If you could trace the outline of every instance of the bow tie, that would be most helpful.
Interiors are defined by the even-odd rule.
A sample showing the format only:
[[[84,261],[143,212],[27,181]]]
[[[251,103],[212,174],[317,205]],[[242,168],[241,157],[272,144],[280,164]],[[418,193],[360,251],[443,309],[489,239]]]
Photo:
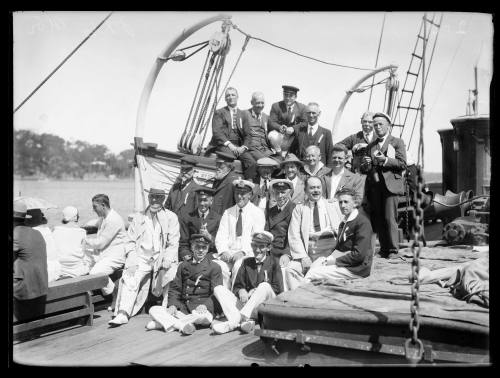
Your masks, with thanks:
[[[382,137],[378,137],[377,140],[378,143],[382,143],[384,140],[384,138]]]
[[[263,264],[263,262],[256,262],[256,265],[259,266],[259,265],[262,266]]]

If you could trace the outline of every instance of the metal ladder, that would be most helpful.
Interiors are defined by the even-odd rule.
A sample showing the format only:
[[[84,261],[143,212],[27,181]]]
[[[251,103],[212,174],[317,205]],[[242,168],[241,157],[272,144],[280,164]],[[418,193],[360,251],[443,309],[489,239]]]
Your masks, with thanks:
[[[420,28],[407,72],[404,83],[394,115],[392,116],[393,124],[390,131],[395,127],[400,128],[400,133],[399,137],[403,139],[403,132],[409,120],[409,115],[410,111],[414,111],[413,125],[411,129],[411,133],[406,143],[408,151],[409,150],[413,133],[420,110],[421,112],[422,105],[420,96],[414,96],[420,74],[422,70],[422,58],[425,46],[427,52],[428,45],[432,45],[432,53],[428,64],[426,64],[427,68],[424,81],[427,82],[428,74],[435,48],[437,39],[444,14],[440,14],[439,21],[436,21],[436,13],[433,14],[430,20],[425,13],[423,17]],[[426,30],[426,35],[422,35],[424,30]],[[429,23],[424,27],[425,22]]]

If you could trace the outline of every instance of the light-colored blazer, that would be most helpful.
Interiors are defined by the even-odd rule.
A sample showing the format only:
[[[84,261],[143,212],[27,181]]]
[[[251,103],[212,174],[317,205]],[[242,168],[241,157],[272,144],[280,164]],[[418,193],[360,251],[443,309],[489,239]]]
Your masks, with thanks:
[[[308,249],[309,237],[310,223],[312,220],[310,214],[309,201],[307,200],[302,204],[297,204],[293,212],[288,231],[288,240],[292,259],[300,259],[308,256]],[[338,206],[334,206],[334,204],[329,202],[326,199],[322,198],[318,201],[327,209],[327,214],[335,232],[337,233],[342,216],[339,210]]]

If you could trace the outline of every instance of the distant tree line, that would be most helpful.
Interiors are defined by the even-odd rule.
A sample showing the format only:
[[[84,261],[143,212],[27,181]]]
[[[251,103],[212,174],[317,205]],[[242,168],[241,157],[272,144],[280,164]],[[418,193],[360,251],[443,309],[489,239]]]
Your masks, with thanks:
[[[38,134],[28,130],[14,130],[13,160],[14,166],[14,174],[23,177],[32,176],[54,178],[76,178],[83,179],[89,177],[108,177],[112,175],[117,178],[125,178],[132,177],[133,168],[134,149],[125,150],[116,155],[110,152],[105,145],[92,144],[82,141],[67,141],[56,135],[46,133]]]

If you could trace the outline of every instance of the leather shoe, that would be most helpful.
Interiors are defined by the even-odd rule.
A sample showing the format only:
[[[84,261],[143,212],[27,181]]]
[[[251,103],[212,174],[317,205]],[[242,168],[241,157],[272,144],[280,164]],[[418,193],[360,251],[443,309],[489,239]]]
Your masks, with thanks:
[[[240,325],[240,330],[245,333],[251,333],[254,331],[255,325],[255,321],[253,320],[245,320],[247,321],[243,321]]]

